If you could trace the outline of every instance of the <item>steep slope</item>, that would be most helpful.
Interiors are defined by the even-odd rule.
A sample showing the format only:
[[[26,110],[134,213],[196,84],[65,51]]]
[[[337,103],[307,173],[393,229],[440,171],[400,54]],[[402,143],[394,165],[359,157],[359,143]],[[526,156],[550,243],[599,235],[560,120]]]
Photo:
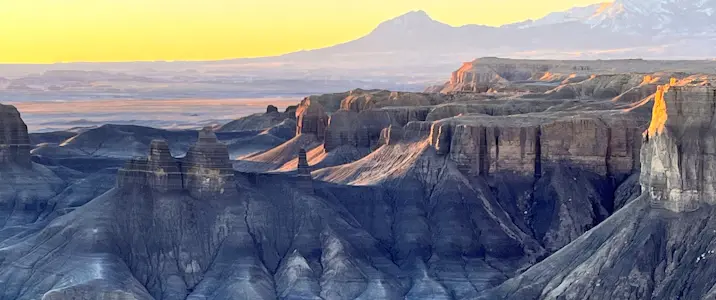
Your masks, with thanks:
[[[26,126],[15,107],[0,104],[0,236],[12,235],[17,228],[12,227],[24,225],[35,220],[48,204],[49,200],[61,191],[67,184],[48,168],[34,163],[30,159],[30,141]]]
[[[642,165],[641,186],[645,193],[606,221],[544,261],[534,266],[519,276],[484,294],[483,299],[646,299],[710,299],[716,296],[714,272],[707,264],[713,253],[714,229],[712,184],[709,141],[713,139],[713,113],[711,109],[716,103],[716,89],[709,86],[690,86],[668,85],[661,88],[657,96],[650,128],[644,134],[645,144],[641,152]]]

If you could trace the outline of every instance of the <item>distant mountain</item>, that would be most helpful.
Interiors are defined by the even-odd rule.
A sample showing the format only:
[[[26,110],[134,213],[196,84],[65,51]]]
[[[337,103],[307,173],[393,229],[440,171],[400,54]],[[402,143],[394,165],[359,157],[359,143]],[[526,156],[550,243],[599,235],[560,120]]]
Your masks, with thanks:
[[[521,22],[504,25],[505,28],[518,28],[522,29],[547,25],[558,24],[573,22],[581,22],[591,17],[604,8],[613,5],[609,2],[604,2],[582,7],[575,7],[565,11],[553,12],[537,20],[528,20]]]
[[[605,29],[615,32],[626,33],[634,35],[647,35],[657,38],[665,37],[674,38],[685,38],[712,37],[716,36],[716,0],[617,0],[610,3],[597,4],[585,7],[574,8],[566,11],[553,13],[535,21],[519,22],[520,28],[526,28],[540,26],[547,24],[567,24],[571,22],[586,24],[592,27]]]
[[[562,12],[555,12],[536,20],[529,20],[497,27],[478,25],[468,25],[456,27],[436,21],[423,11],[413,11],[380,24],[367,35],[352,41],[331,47],[288,54],[278,58],[292,62],[309,61],[352,64],[359,66],[374,65],[436,65],[450,61],[467,60],[483,56],[502,56],[532,58],[581,58],[585,59],[608,58],[710,58],[716,56],[716,15],[716,0],[618,0],[613,2],[573,8]]]

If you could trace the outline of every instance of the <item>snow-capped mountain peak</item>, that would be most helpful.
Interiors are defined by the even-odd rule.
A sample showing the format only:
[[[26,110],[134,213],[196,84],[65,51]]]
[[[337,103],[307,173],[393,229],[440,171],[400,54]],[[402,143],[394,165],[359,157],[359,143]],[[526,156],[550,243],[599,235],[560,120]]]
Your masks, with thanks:
[[[589,25],[594,28],[601,28],[615,32],[631,34],[648,35],[656,37],[667,37],[677,35],[682,36],[686,33],[692,36],[712,36],[716,28],[716,24],[713,20],[716,9],[716,0],[617,0],[610,3],[595,4],[590,6],[573,8],[567,11],[552,13],[540,19],[516,24],[522,28],[571,22],[578,22]]]

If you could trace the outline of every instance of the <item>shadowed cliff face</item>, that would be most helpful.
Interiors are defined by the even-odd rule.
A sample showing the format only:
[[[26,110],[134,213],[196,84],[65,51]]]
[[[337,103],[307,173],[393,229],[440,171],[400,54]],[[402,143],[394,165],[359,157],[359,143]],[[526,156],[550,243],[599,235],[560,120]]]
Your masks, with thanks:
[[[497,74],[511,85],[500,92],[435,94],[356,90],[340,94],[307,97],[295,110],[296,121],[283,143],[253,151],[232,162],[232,148],[253,149],[249,144],[286,127],[288,118],[278,123],[275,109],[237,121],[221,130],[170,132],[137,127],[107,126],[79,134],[58,146],[36,148],[32,160],[46,164],[0,164],[0,215],[6,223],[0,231],[0,299],[430,299],[623,299],[707,297],[716,283],[704,261],[710,257],[712,227],[709,184],[708,151],[713,91],[706,78],[685,75],[661,89],[662,78],[635,75],[562,78],[554,74],[540,74],[541,83],[556,80],[561,89],[539,89],[518,83],[527,74],[508,66]],[[27,136],[14,109],[1,120],[19,137]],[[120,158],[127,161],[118,169],[87,168],[88,162]],[[581,96],[569,99],[552,96],[566,89]],[[126,160],[128,143],[143,156]],[[13,156],[4,156],[22,162],[24,153]]]
[[[642,172],[640,182],[645,193],[602,223],[542,262],[532,267],[522,274],[483,294],[482,299],[709,299],[716,297],[716,275],[708,263],[713,258],[716,227],[713,204],[714,200],[709,147],[713,141],[713,122],[716,93],[710,85],[690,85],[675,81],[659,88],[650,127],[644,133],[644,144],[641,152]]]
[[[641,156],[645,166],[641,181],[644,190],[649,193],[654,205],[661,206],[674,211],[692,211],[697,209],[703,204],[713,204],[716,198],[716,175],[711,157],[716,153],[714,147],[716,132],[714,120],[716,113],[716,88],[708,86],[665,86],[660,88],[656,98],[651,126],[645,134],[646,142]]]
[[[29,153],[30,147],[30,139],[27,131],[27,127],[20,117],[20,114],[15,107],[0,104],[0,164],[16,164],[25,167],[30,167],[30,157]]]
[[[0,104],[0,236],[12,236],[23,226],[34,221],[45,209],[52,198],[60,192],[65,186],[66,182],[58,177],[54,172],[43,166],[32,163],[30,159],[30,141],[26,126],[15,107]]]

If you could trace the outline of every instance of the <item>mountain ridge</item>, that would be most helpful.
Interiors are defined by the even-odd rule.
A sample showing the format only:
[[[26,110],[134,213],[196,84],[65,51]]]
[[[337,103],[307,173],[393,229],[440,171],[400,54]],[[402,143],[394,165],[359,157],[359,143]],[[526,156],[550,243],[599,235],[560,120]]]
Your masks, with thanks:
[[[274,58],[295,61],[305,59],[314,60],[328,56],[340,56],[345,61],[352,59],[357,60],[367,56],[380,63],[382,56],[389,56],[397,64],[409,64],[420,58],[425,63],[438,63],[444,57],[450,57],[452,61],[484,56],[506,56],[519,58],[528,57],[553,59],[559,56],[570,56],[590,59],[629,58],[637,57],[660,58],[682,57],[703,58],[716,56],[716,52],[705,48],[716,43],[716,26],[708,20],[716,10],[716,1],[704,0],[693,2],[681,0],[663,0],[656,3],[632,0],[619,0],[612,2],[604,2],[551,13],[541,18],[497,26],[471,24],[454,26],[435,20],[424,10],[414,10],[380,23],[367,35],[334,46],[285,54]],[[687,53],[682,49],[691,49]]]

